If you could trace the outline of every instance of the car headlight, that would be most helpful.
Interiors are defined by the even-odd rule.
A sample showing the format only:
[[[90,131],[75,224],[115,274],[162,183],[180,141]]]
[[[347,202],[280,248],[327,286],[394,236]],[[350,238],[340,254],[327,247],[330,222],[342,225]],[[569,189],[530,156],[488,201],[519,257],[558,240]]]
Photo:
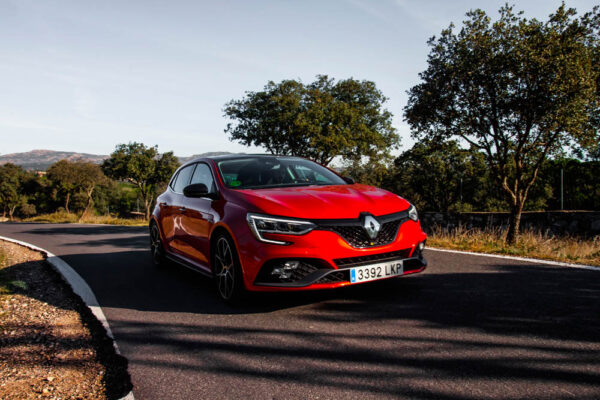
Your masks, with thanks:
[[[289,244],[289,242],[267,239],[264,236],[265,233],[292,235],[303,235],[314,229],[317,226],[311,222],[307,221],[293,219],[268,216],[258,214],[248,213],[247,216],[247,221],[251,230],[256,238],[260,241],[267,243],[284,245]]]
[[[408,211],[408,217],[415,222],[418,221],[418,213],[416,207],[413,207],[415,206],[411,204]]]

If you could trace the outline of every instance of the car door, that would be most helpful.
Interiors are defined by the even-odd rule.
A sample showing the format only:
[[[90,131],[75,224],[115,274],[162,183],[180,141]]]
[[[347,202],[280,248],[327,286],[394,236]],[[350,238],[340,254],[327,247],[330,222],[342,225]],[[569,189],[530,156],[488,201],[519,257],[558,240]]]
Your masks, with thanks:
[[[171,240],[168,244],[171,250],[173,250],[177,253],[186,256],[188,251],[185,240],[185,234],[183,228],[183,219],[185,215],[185,199],[183,193],[183,189],[188,186],[196,164],[192,164],[185,167],[180,170],[172,187],[172,195],[167,206],[169,210],[169,218],[170,230],[172,234]]]
[[[182,226],[185,236],[186,248],[191,259],[196,262],[210,268],[209,254],[210,250],[209,235],[216,218],[218,215],[212,207],[214,200],[205,196],[204,198],[185,198],[185,206],[186,210],[182,219]],[[210,167],[205,163],[201,162],[197,164],[191,179],[190,184],[202,183],[208,188],[210,193],[216,193],[216,188]]]

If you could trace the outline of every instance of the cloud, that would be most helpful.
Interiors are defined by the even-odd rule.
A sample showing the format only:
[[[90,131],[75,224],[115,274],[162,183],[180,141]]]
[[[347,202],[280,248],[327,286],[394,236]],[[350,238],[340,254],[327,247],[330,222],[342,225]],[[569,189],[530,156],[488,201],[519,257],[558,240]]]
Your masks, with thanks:
[[[10,128],[17,129],[36,130],[51,131],[58,132],[62,132],[65,130],[58,127],[45,124],[41,123],[33,122],[29,120],[23,119],[7,116],[0,115],[0,126]]]
[[[359,0],[346,0],[346,2],[366,13],[375,18],[383,22],[388,23],[394,24],[395,23],[394,19],[390,17],[389,13],[387,13],[383,10],[377,7],[373,7],[374,2],[366,2]]]

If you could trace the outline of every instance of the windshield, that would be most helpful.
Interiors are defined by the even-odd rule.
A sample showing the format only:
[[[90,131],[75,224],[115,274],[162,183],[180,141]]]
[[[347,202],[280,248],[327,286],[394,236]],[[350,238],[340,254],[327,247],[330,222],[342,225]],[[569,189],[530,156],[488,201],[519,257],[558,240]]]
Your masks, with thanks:
[[[334,173],[318,164],[305,159],[286,157],[250,157],[246,157],[220,161],[217,163],[219,171],[226,186],[230,188],[241,189],[253,189],[283,187],[319,185],[341,185],[346,183],[343,179]]]

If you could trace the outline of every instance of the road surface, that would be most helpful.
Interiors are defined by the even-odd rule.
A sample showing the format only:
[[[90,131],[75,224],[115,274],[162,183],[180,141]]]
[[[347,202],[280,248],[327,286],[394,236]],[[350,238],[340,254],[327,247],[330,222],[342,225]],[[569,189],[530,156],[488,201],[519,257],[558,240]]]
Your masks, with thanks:
[[[333,291],[298,294],[261,295],[236,309],[220,303],[210,281],[182,267],[155,270],[149,255],[147,229],[132,227],[50,224],[0,224],[0,234],[40,246],[63,258],[87,281],[102,306],[123,355],[127,357],[136,399],[262,399],[315,398],[513,399],[600,398],[600,272],[475,256],[426,251],[430,266],[424,274]]]

